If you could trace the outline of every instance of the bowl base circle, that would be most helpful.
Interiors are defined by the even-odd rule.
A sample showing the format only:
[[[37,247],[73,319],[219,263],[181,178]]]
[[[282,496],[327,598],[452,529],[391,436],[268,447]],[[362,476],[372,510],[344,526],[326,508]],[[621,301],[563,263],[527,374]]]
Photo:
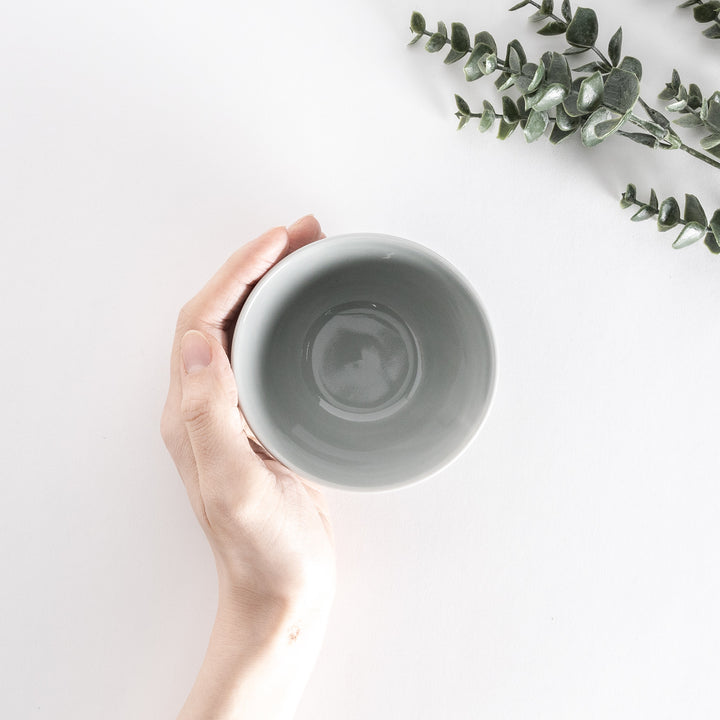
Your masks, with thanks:
[[[333,306],[324,312],[310,326],[303,345],[303,376],[312,394],[316,397],[321,410],[342,419],[360,422],[374,421],[390,417],[407,404],[417,388],[422,375],[421,358],[415,334],[399,315],[390,308],[378,303],[364,300],[357,300]]]

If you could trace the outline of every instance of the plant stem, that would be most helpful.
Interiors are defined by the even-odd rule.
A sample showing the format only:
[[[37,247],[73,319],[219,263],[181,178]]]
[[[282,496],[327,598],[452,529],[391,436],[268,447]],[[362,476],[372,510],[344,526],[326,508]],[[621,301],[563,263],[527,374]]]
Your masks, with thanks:
[[[681,143],[677,149],[679,149],[715,168],[720,169],[720,161],[715,160],[693,148]],[[634,115],[630,115],[628,122],[641,128],[644,129],[642,123]],[[665,149],[671,149],[673,146],[664,142],[661,146]]]
[[[644,209],[647,205],[647,203],[644,203],[635,199],[630,203]],[[686,225],[688,221],[682,218],[678,218],[677,223],[679,224]],[[651,216],[658,215],[659,213],[659,209],[657,210],[652,210]]]

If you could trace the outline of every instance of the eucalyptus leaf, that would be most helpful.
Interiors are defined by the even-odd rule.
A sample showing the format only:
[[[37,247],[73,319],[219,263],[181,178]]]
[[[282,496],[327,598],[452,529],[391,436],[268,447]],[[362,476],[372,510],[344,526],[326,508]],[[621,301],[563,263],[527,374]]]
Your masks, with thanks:
[[[502,72],[494,82],[496,88],[500,89],[508,80],[512,81],[512,76],[507,72]]]
[[[517,105],[511,97],[506,95],[502,97],[502,115],[506,123],[510,124],[519,121],[520,117]]]
[[[509,62],[509,57],[510,49],[514,48],[518,54],[520,67],[522,67],[527,61],[527,57],[523,47],[519,40],[514,39],[507,45],[506,58],[506,62]]]
[[[652,209],[658,211],[658,198],[655,190],[651,188],[649,201],[648,202],[648,206]]]
[[[520,74],[522,66],[520,61],[520,57],[515,47],[509,47],[508,52],[508,63],[510,70],[514,74]]]
[[[522,0],[522,1],[518,3],[510,8],[509,7],[509,11],[514,11],[522,8],[529,4],[530,4],[530,0]]]
[[[602,76],[598,70],[582,81],[578,94],[577,104],[578,110],[587,111],[592,111],[601,103],[603,94],[603,81]]]
[[[581,129],[581,139],[584,146],[592,147],[598,144],[618,129],[625,120],[625,116],[615,113],[606,107],[600,107],[593,112],[585,122]]]
[[[429,52],[437,52],[443,48],[446,42],[446,36],[440,33],[433,33],[430,37],[425,46],[425,49]]]
[[[647,205],[643,205],[631,218],[632,221],[637,222],[646,220],[652,217],[656,214],[656,211]]]
[[[549,141],[554,145],[558,144],[560,142],[568,137],[578,130],[577,128],[567,131],[562,130],[555,124],[549,137]]]
[[[621,55],[622,41],[622,27],[620,27],[612,37],[609,42],[608,48],[608,52],[611,63],[615,66],[619,64]]]
[[[502,140],[506,139],[508,137],[514,132],[517,127],[518,123],[507,123],[503,117],[500,121],[497,137]]]
[[[635,203],[636,197],[636,187],[632,184],[628,184],[626,191],[622,194],[620,202],[621,207],[625,208],[629,207]]]
[[[544,79],[545,75],[545,63],[541,60],[536,69],[529,85],[528,84],[527,92],[530,93],[534,92],[540,85]]]
[[[563,0],[561,8],[561,14],[565,21],[569,23],[572,19],[572,13],[571,6],[569,0]]]
[[[712,25],[704,30],[702,34],[706,37],[712,39],[720,39],[720,22],[716,22]]]
[[[464,115],[459,112],[455,115],[459,117],[459,122],[457,127],[457,131],[463,128],[469,121],[470,120],[470,116],[466,115]]]
[[[684,221],[693,221],[703,225],[703,230],[707,224],[707,218],[704,210],[697,197],[692,194],[685,194],[685,200]]]
[[[553,52],[550,56],[550,63],[543,61],[546,66],[545,81],[549,84],[558,84],[565,88],[568,93],[571,90],[572,78],[571,72],[566,58],[559,53]]]
[[[581,123],[581,118],[571,116],[566,112],[562,103],[555,106],[555,124],[560,130],[567,131],[575,130]]]
[[[691,222],[685,225],[685,226],[672,245],[674,249],[681,249],[701,240],[705,235],[706,227],[697,222]]]
[[[470,54],[464,66],[464,72],[467,81],[473,81],[478,79],[485,74],[481,67],[481,58],[488,53],[484,53],[484,46],[477,44]]]
[[[588,63],[573,69],[576,72],[582,73],[587,72],[602,71],[605,66],[598,61],[592,61]]]
[[[620,63],[618,67],[619,69],[631,72],[637,77],[638,81],[642,81],[642,65],[639,60],[631,56],[625,56]]]
[[[413,45],[423,38],[425,36],[422,34],[418,34],[413,37],[413,39],[407,44],[409,45]]]
[[[693,11],[693,14],[696,21],[700,23],[705,23],[710,22],[716,19],[718,14],[718,7],[710,3],[703,3],[705,4],[696,5]]]
[[[670,127],[670,122],[668,118],[658,111],[649,106],[640,96],[639,101],[645,111],[654,123],[666,129]]]
[[[544,36],[551,36],[560,35],[565,33],[567,29],[567,25],[563,22],[559,22],[555,20],[552,20],[537,31],[537,34]]]
[[[444,60],[444,64],[451,64],[463,58],[467,54],[464,52],[458,51],[452,48],[451,48],[448,54]]]
[[[485,109],[481,115],[478,127],[481,132],[485,132],[491,128],[496,118],[495,112],[493,110],[489,110]]]
[[[604,89],[603,102],[605,106],[620,113],[624,113],[632,109],[638,99],[640,90],[638,78],[634,73],[618,68],[613,68],[610,72],[604,84]]]
[[[700,140],[701,146],[705,149],[710,149],[716,147],[720,144],[720,133],[713,133],[713,134],[706,136]]]
[[[567,95],[567,91],[562,85],[556,84],[552,84],[547,86],[541,86],[532,96],[527,96],[526,103],[529,108],[533,108],[539,112],[547,111],[551,109],[561,102]]]
[[[471,112],[470,108],[468,104],[462,97],[455,93],[455,99],[456,105],[460,113],[468,116]]]
[[[562,54],[568,56],[585,53],[591,48],[588,47],[569,47],[564,50]]]
[[[715,242],[715,246],[719,250],[714,250],[708,242],[706,237],[706,245],[709,247],[711,251],[716,253],[720,252],[720,208],[714,212],[714,213],[708,224],[710,232],[713,236]]]
[[[531,109],[524,128],[524,134],[527,142],[532,142],[538,139],[545,131],[549,123],[549,117],[547,112],[539,112],[535,109]]]
[[[720,132],[720,101],[708,102],[707,116],[704,123],[710,128],[717,132]]]
[[[679,126],[686,127],[698,127],[703,125],[702,119],[697,115],[693,113],[687,113],[689,114],[684,114],[677,118],[672,121]]]
[[[497,45],[493,35],[486,31],[480,31],[475,35],[474,40],[474,45],[477,45],[481,43],[487,47],[489,52],[497,53]]]
[[[464,24],[457,22],[453,22],[451,25],[451,46],[454,51],[461,53],[467,53],[471,48],[469,34]]]
[[[617,133],[637,143],[654,149],[658,147],[659,141],[652,135],[644,133],[632,132],[626,132],[621,130]]]
[[[578,97],[578,92],[573,91],[563,100],[562,104],[565,111],[569,116],[577,118],[584,117],[587,113],[584,111],[579,109],[577,105]]]
[[[704,243],[711,253],[716,254],[720,254],[720,243],[715,235],[711,232],[707,232],[705,238]]]
[[[680,221],[681,217],[679,204],[674,197],[667,197],[660,205],[658,216],[658,229],[663,232],[668,230],[677,225]]]
[[[566,40],[571,46],[588,48],[593,46],[598,36],[598,22],[596,13],[593,9],[579,7],[576,11],[568,27],[566,34]]]
[[[411,14],[410,28],[414,33],[423,34],[426,29],[426,22],[424,16],[416,11]]]

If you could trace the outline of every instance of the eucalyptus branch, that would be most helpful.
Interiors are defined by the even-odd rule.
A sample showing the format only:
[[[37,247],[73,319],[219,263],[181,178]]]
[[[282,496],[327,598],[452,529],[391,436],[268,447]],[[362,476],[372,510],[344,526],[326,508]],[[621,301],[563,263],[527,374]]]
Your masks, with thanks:
[[[681,214],[679,204],[675,197],[670,196],[659,204],[655,190],[651,189],[649,201],[645,203],[637,200],[635,186],[630,183],[621,197],[620,203],[623,209],[634,205],[640,208],[631,218],[632,221],[642,221],[657,216],[658,231],[665,232],[678,225],[683,225],[683,228],[673,243],[673,247],[677,249],[686,247],[704,238],[705,244],[712,253],[720,255],[720,209],[716,210],[709,221],[699,199],[694,195],[686,193],[684,213]]]
[[[555,144],[578,132],[583,145],[592,148],[614,134],[653,149],[680,150],[708,165],[720,170],[720,116],[720,92],[705,100],[696,85],[684,89],[676,72],[659,97],[673,100],[667,109],[682,114],[675,124],[690,125],[684,116],[693,117],[692,124],[705,124],[712,133],[700,142],[709,155],[686,144],[672,126],[669,118],[639,97],[643,66],[637,58],[622,54],[622,27],[609,40],[607,57],[596,46],[599,30],[597,15],[593,9],[579,7],[573,14],[569,0],[562,0],[561,18],[553,13],[554,0],[523,0],[510,10],[531,5],[537,9],[531,20],[548,22],[537,32],[543,35],[564,35],[569,47],[562,53],[547,50],[537,63],[529,62],[522,44],[516,39],[507,44],[503,58],[493,36],[487,31],[478,32],[471,41],[469,32],[462,23],[452,22],[449,35],[444,22],[438,22],[436,32],[429,31],[424,17],[418,12],[412,12],[410,28],[415,35],[409,45],[427,37],[425,48],[431,54],[451,45],[444,62],[451,65],[463,58],[465,78],[469,83],[498,72],[495,85],[501,93],[502,111],[498,112],[489,101],[483,100],[483,112],[473,112],[466,100],[459,95],[455,96],[459,129],[477,118],[480,131],[487,131],[499,120],[497,138],[506,139],[520,126],[527,142],[534,142],[548,131],[550,143]],[[594,50],[598,59],[571,70],[567,56]],[[641,106],[649,119],[644,119],[636,114],[637,105]],[[512,88],[520,94],[515,99],[505,92]],[[626,131],[627,124],[640,130]]]
[[[704,36],[712,39],[716,39],[720,38],[720,2],[717,0],[688,0],[677,7],[684,8],[693,7],[693,14],[696,21],[703,24],[711,22],[714,23],[703,31]]]

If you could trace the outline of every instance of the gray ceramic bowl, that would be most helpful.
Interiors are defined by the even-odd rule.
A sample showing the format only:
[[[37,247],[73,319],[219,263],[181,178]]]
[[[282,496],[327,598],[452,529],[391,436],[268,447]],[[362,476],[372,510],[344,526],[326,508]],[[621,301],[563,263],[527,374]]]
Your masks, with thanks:
[[[239,392],[239,405],[253,434],[268,452],[302,477],[319,485],[356,490],[381,490],[407,485],[433,475],[453,461],[474,438],[489,407],[495,379],[495,351],[489,323],[472,285],[447,261],[421,244],[381,234],[360,233],[326,238],[295,251],[272,268],[253,288],[239,315],[232,342],[231,358]]]

